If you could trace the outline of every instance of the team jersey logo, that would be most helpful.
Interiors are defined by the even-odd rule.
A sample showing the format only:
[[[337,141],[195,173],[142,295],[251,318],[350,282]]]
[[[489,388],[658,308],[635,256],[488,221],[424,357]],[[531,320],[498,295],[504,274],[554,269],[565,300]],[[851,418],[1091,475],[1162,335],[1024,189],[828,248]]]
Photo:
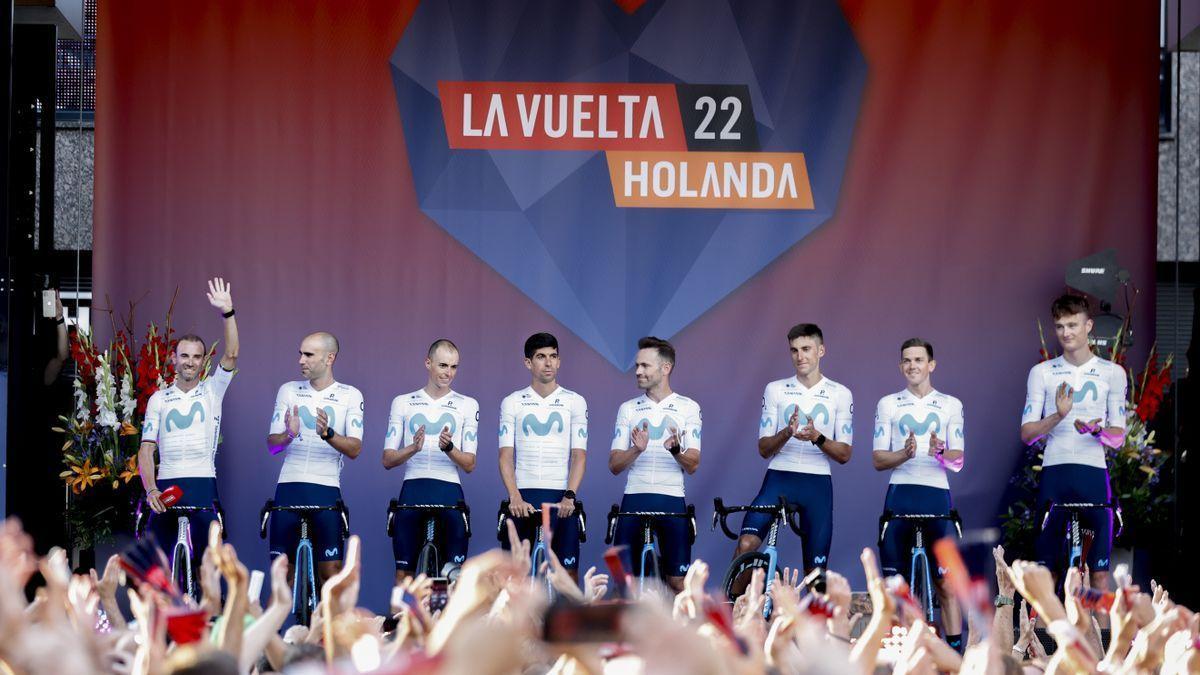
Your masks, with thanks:
[[[910,432],[919,435],[925,435],[931,428],[934,433],[941,433],[940,420],[936,414],[931,412],[926,417],[924,421],[919,423],[913,418],[911,414],[905,414],[900,420],[898,424],[901,435],[907,436]]]
[[[565,429],[562,415],[558,412],[552,412],[548,417],[545,422],[540,422],[536,416],[532,413],[528,414],[523,418],[521,427],[524,434],[528,436],[531,432],[535,435],[541,437],[548,436],[551,432],[560,433]],[[553,428],[557,425],[557,429]]]
[[[467,441],[477,441],[477,433],[473,431],[466,431],[464,435]]]
[[[299,406],[298,413],[302,423],[305,427],[315,430],[316,426],[316,415],[307,406]],[[332,428],[336,428],[336,421],[335,410],[330,405],[323,408],[327,415],[328,427]]]
[[[1092,401],[1096,401],[1098,398],[1098,389],[1096,383],[1091,381],[1088,381],[1073,394],[1073,401],[1077,403],[1082,402],[1090,392]]]
[[[792,416],[798,409],[800,413],[799,418],[802,423],[808,419],[812,419],[817,424],[820,417],[819,423],[824,424],[828,424],[830,420],[830,415],[827,408],[824,404],[818,403],[807,413],[796,404],[792,404],[785,408],[784,416],[784,420],[790,420]]]
[[[424,427],[426,435],[435,435],[440,434],[442,429],[448,427],[452,436],[457,430],[457,424],[453,414],[445,413],[435,421],[430,422],[425,415],[419,413],[411,418],[409,425],[409,431],[414,435],[419,428]]]
[[[679,429],[679,425],[669,416],[664,416],[658,425],[650,425],[648,418],[643,418],[635,424],[635,428],[639,428],[646,427],[649,432],[649,438],[652,440],[658,440],[663,438],[667,431],[671,428]]]
[[[205,418],[203,406],[201,402],[197,401],[193,404],[188,414],[185,415],[174,409],[168,412],[166,416],[166,432],[172,431],[172,424],[177,429],[185,429],[190,428],[194,420],[198,417],[200,422],[204,422]]]

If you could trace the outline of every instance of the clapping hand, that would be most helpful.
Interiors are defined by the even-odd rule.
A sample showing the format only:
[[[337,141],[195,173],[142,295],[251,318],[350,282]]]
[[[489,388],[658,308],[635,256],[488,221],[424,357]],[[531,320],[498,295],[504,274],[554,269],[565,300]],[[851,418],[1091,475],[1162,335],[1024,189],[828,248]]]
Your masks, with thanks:
[[[412,446],[416,452],[422,449],[425,438],[425,429],[424,424],[420,426],[418,426],[412,437]]]
[[[453,437],[448,425],[441,430],[438,440],[439,449],[444,452],[451,448],[453,441]]]
[[[631,432],[631,441],[633,446],[639,453],[645,451],[647,447],[649,439],[648,422],[644,421],[640,426],[635,426]]]
[[[327,412],[323,409],[319,408],[316,413],[315,427],[315,431],[318,437],[324,437],[329,427],[329,418]]]
[[[931,433],[928,446],[928,454],[932,456],[938,455],[944,452],[946,448],[945,442],[938,438],[936,431],[932,432]]]
[[[1070,412],[1073,406],[1073,397],[1075,392],[1072,387],[1064,382],[1057,387],[1055,397],[1056,411],[1060,417],[1065,418]]]
[[[806,423],[799,431],[796,436],[798,438],[803,441],[814,442],[819,438],[820,432],[815,427],[812,418],[805,416]]]
[[[284,421],[285,427],[289,436],[294,438],[300,435],[300,419],[298,406],[293,406],[290,408],[286,409]]]
[[[916,453],[917,445],[916,437],[914,432],[910,430],[910,432],[907,438],[903,449],[906,457],[910,459],[915,457]]]

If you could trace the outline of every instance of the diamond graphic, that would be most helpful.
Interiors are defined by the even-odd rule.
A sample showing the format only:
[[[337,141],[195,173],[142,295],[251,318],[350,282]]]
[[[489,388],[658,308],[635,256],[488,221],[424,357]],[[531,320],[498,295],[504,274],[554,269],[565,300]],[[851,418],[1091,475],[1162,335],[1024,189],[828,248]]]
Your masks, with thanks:
[[[418,201],[423,212],[617,367],[629,368],[641,335],[672,337],[828,219],[835,209],[867,73],[867,66],[836,0],[648,0],[630,14],[612,0],[422,0],[389,60]],[[806,211],[770,211],[616,208],[603,151],[450,150],[436,86],[439,80],[739,84],[748,86],[762,151],[805,153],[816,208]]]

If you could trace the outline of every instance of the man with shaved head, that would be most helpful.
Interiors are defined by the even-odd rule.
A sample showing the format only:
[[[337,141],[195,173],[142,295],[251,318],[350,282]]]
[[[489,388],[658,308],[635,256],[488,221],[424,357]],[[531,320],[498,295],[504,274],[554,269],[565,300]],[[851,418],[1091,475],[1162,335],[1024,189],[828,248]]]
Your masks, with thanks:
[[[383,466],[388,470],[404,464],[405,472],[398,500],[403,505],[454,505],[464,500],[459,471],[471,472],[475,468],[479,412],[478,401],[451,390],[459,365],[459,349],[449,339],[439,339],[430,344],[424,364],[429,376],[423,389],[394,397],[390,411],[382,458]],[[422,526],[426,515],[410,510],[396,512],[393,539],[397,583],[413,572],[424,537]],[[456,566],[463,564],[467,551],[467,527],[459,513],[448,511],[440,515],[438,546],[444,557],[439,563],[439,576],[448,576],[445,565]]]
[[[279,388],[271,422],[268,444],[271,454],[285,453],[274,500],[279,506],[332,506],[341,500],[340,475],[344,457],[356,458],[360,452],[363,433],[363,398],[358,388],[334,381],[333,366],[340,348],[336,337],[324,331],[307,335],[299,347],[299,365],[303,380],[286,383]],[[319,575],[323,582],[340,569],[344,551],[340,514],[333,511],[317,511],[312,518],[314,529],[310,533]],[[299,542],[300,520],[294,513],[278,512],[272,516],[270,523],[270,554],[272,558],[285,554],[292,558]]]

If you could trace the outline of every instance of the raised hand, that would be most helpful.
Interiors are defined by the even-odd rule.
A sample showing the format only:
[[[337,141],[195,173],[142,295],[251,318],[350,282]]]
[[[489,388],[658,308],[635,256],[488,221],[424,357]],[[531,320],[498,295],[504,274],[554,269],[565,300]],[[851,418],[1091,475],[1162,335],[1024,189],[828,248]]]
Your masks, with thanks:
[[[590,603],[595,602],[603,598],[607,591],[608,587],[609,577],[607,574],[597,573],[597,568],[591,565],[584,575],[584,591],[585,601]]]
[[[448,425],[441,430],[438,440],[439,448],[444,452],[449,448],[450,448],[453,442],[453,438]]]
[[[300,434],[300,420],[298,406],[293,406],[285,411],[285,427],[289,435],[294,438]]]
[[[412,439],[412,446],[416,451],[420,451],[422,449],[425,438],[425,430],[424,425],[420,425],[413,434]]]
[[[511,554],[513,562],[518,568],[519,576],[525,576],[529,574],[532,562],[530,557],[531,543],[527,540],[522,540],[519,536],[515,524],[512,519],[507,519],[506,525]],[[512,510],[512,506],[510,502],[510,513]]]
[[[226,282],[221,278],[217,277],[208,282],[208,287],[207,298],[210,304],[223,313],[227,313],[233,309],[233,302],[231,296],[231,285]]]
[[[1063,381],[1056,390],[1055,401],[1057,414],[1064,419],[1069,414],[1073,406],[1073,401],[1074,391],[1072,387]]]
[[[915,457],[917,443],[915,433],[911,430],[905,442],[904,449],[905,454],[909,459]]]
[[[793,437],[799,438],[799,434],[801,427],[799,419],[799,407],[797,406],[788,421],[788,427],[789,435]]]
[[[645,451],[647,447],[649,439],[648,422],[644,421],[641,426],[635,426],[631,431],[631,441],[633,446],[639,453]]]
[[[287,576],[288,564],[288,558],[286,554],[281,554],[273,561],[270,569],[271,581],[271,598],[270,602],[272,606],[290,607],[293,599],[291,586],[288,582]]]
[[[668,436],[664,442],[664,448],[673,453],[678,452],[681,448],[681,444],[678,431],[674,426],[668,428]]]
[[[997,545],[992,551],[995,562],[995,572],[997,580],[999,594],[1006,597],[1013,598],[1015,595],[1015,587],[1010,569],[1004,558],[1005,551],[1001,545]]]

